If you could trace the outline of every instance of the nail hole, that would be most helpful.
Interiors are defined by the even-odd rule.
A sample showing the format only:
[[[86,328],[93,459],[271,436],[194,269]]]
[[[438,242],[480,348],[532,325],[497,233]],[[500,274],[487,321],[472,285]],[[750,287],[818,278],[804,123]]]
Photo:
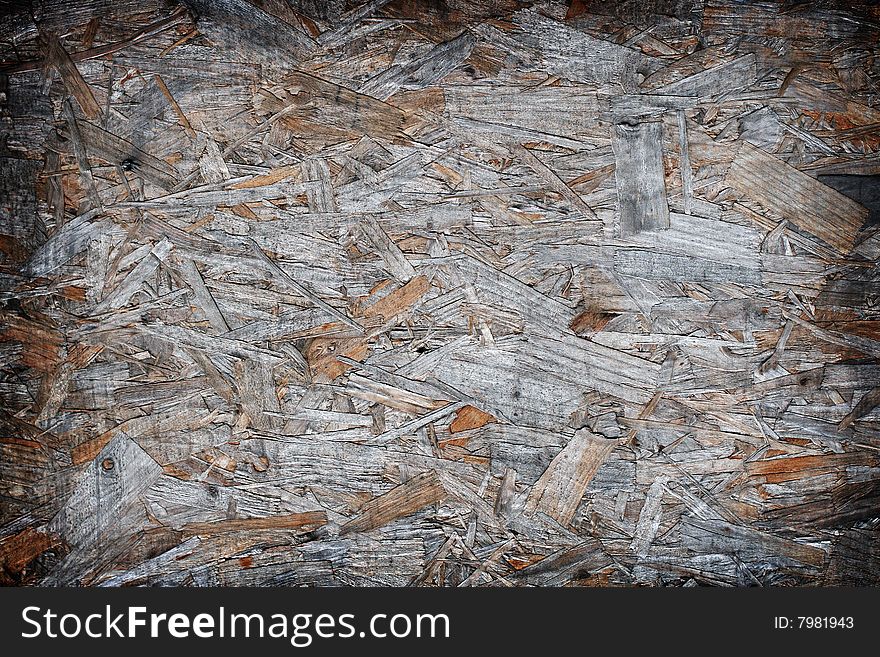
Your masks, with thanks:
[[[115,461],[111,458],[106,458],[101,462],[101,466],[103,470],[108,471],[112,470],[115,466]]]

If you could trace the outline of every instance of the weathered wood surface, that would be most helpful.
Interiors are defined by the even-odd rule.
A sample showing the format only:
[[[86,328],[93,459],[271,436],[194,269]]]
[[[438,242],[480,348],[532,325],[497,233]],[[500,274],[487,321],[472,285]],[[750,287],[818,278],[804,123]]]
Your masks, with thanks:
[[[36,11],[8,2],[0,32],[0,583],[33,585],[398,585],[459,586],[880,584],[880,356],[877,49],[880,12],[875,3],[702,0],[627,2],[184,0],[45,2]]]

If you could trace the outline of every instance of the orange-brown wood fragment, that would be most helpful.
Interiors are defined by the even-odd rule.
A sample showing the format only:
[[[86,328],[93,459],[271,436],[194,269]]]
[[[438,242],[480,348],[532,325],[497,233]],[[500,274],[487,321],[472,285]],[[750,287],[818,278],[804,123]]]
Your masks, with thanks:
[[[163,466],[163,472],[167,475],[182,480],[187,481],[193,478],[193,473],[177,464],[172,463]]]
[[[191,523],[184,525],[182,529],[184,536],[202,535],[202,536],[241,531],[274,530],[303,530],[310,531],[326,524],[328,520],[325,511],[311,511],[306,512],[260,518],[253,518]]]
[[[615,573],[617,568],[608,568],[598,572],[590,574],[585,577],[580,577],[572,580],[571,584],[574,586],[597,587],[612,587],[616,585],[611,582],[611,578]]]
[[[579,16],[588,12],[589,2],[582,0],[570,0],[569,6],[565,16],[565,21],[571,21]]]
[[[877,465],[877,459],[873,455],[863,452],[850,452],[852,453],[800,456],[770,459],[750,462],[745,464],[746,471],[750,476],[762,475],[768,483],[779,483],[798,480],[805,477],[816,476],[840,470],[846,467],[859,465],[866,466]]]
[[[215,220],[215,216],[213,213],[209,213],[194,223],[190,225],[183,229],[185,232],[189,233],[193,232],[206,225],[207,225]]]
[[[42,316],[38,315],[32,319],[11,313],[0,314],[0,342],[10,342],[22,344],[21,364],[42,372],[50,372],[54,370],[62,359],[62,337],[59,332],[45,322],[41,321]]]
[[[65,286],[60,289],[62,296],[66,299],[79,302],[85,301],[86,297],[86,288],[79,286]]]
[[[506,561],[514,570],[521,570],[544,559],[546,555],[538,554],[523,554],[521,555],[513,555],[507,558]]]
[[[449,428],[450,433],[456,433],[481,427],[489,423],[498,422],[494,416],[479,409],[473,406],[469,405],[460,409],[457,413]]]
[[[78,465],[94,459],[109,442],[116,432],[111,430],[94,438],[72,448],[71,453],[71,457],[73,465]]]
[[[344,356],[359,361],[363,360],[368,354],[368,346],[362,338],[344,338],[340,339],[328,338],[314,338],[302,354],[308,363],[313,378],[317,380],[332,381],[349,370],[351,366],[338,360],[336,356]]]
[[[571,321],[569,326],[574,333],[580,336],[591,334],[601,330],[610,320],[614,315],[593,309],[588,309],[575,316]]]
[[[0,445],[10,445],[27,448],[35,450],[39,450],[43,447],[39,441],[18,437],[0,436]]]
[[[450,453],[445,450],[443,456],[448,460],[460,461],[460,462],[472,464],[481,468],[488,468],[490,464],[490,459],[489,457],[472,454],[466,450],[452,446],[449,450],[453,453]]]
[[[274,184],[295,176],[299,174],[301,169],[299,165],[287,165],[272,169],[270,172],[230,186],[233,189],[250,189]]]
[[[77,369],[85,367],[93,361],[104,349],[104,345],[97,345],[75,344],[68,352],[67,361],[73,365]]]
[[[245,219],[253,221],[259,221],[259,217],[250,209],[247,204],[237,204],[231,208],[232,212],[236,215]]]
[[[397,108],[411,114],[421,111],[426,111],[441,115],[445,108],[445,97],[442,89],[434,87],[425,89],[412,91],[402,91],[398,92],[389,98],[388,102],[392,104]]]
[[[43,532],[29,527],[0,543],[0,570],[12,575],[20,575],[32,561],[48,550],[58,546],[63,543],[60,537],[54,534]]]
[[[427,293],[430,285],[428,280],[423,274],[415,277],[403,286],[392,292],[364,310],[363,315],[366,319],[377,319],[382,322],[386,322],[407,311],[423,296]]]
[[[296,17],[300,22],[305,29],[313,38],[317,38],[321,33],[321,29],[315,24],[313,20],[302,14],[295,12],[293,12]]]
[[[444,440],[439,441],[439,445],[441,448],[454,447],[461,448],[465,448],[469,441],[469,437],[461,437],[459,438],[452,438]]]
[[[234,472],[237,465],[236,461],[220,451],[215,449],[215,450],[206,451],[196,456],[201,458],[216,468],[220,468],[229,472]]]

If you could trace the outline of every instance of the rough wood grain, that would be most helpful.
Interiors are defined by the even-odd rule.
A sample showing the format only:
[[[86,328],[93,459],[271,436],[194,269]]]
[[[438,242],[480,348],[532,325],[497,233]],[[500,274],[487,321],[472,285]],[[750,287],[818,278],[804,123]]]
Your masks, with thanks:
[[[620,224],[620,236],[628,236],[644,231],[662,230],[669,227],[669,210],[667,205],[661,146],[661,124],[654,122],[646,122],[635,125],[619,124],[613,127],[612,140],[615,156],[615,174],[619,202]]]
[[[748,143],[743,143],[740,152],[734,160],[726,179],[728,183],[742,195],[822,240],[842,253],[847,254],[852,250],[858,233],[868,217],[868,210],[847,197]]]
[[[879,584],[880,366],[878,128],[875,3],[719,0],[592,3],[578,1],[198,0],[41,2],[0,24],[0,584],[67,586],[798,586]]]
[[[340,530],[341,534],[369,531],[380,527],[397,518],[409,515],[430,504],[440,501],[446,493],[437,475],[433,470],[418,475],[388,492],[367,502],[361,509],[359,514],[343,525]]]
[[[585,491],[614,446],[614,442],[593,434],[586,430],[580,430],[568,443],[551,462],[544,473],[531,490],[525,507],[527,511],[533,513],[539,511],[550,516],[563,525],[568,525],[574,516]]]

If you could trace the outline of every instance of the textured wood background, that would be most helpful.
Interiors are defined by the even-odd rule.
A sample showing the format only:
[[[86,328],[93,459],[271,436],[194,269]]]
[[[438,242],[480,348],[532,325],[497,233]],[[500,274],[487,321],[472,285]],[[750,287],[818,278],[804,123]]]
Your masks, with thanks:
[[[692,0],[529,2],[510,0],[216,0],[47,0],[0,3],[0,300],[0,577],[5,584],[84,585],[811,585],[880,583],[880,287],[878,281],[880,10],[874,2]]]

